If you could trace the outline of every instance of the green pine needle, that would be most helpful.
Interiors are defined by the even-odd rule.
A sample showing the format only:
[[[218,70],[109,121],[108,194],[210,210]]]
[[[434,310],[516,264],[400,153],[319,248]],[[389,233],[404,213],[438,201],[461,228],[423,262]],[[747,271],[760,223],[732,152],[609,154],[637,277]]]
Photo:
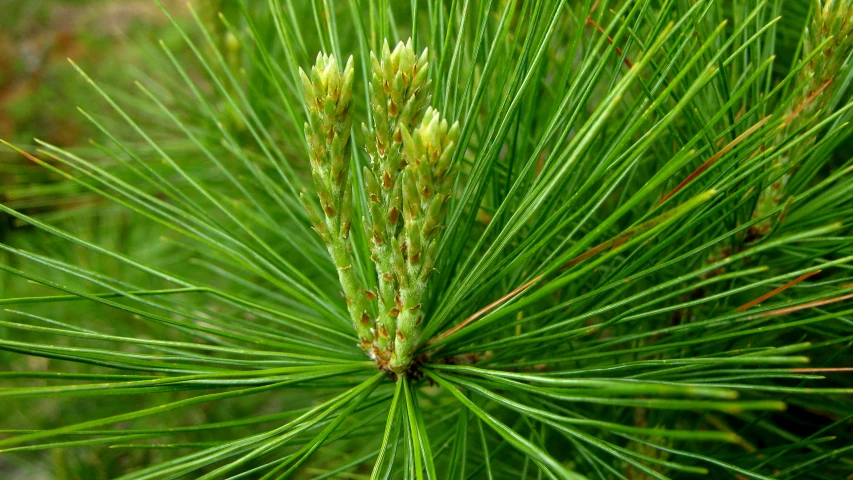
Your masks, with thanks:
[[[600,0],[202,1],[175,10],[160,4],[169,36],[144,48],[135,87],[111,87],[74,58],[65,75],[86,88],[77,117],[93,138],[70,146],[39,139],[26,147],[2,140],[11,152],[0,165],[0,399],[0,465],[15,478],[176,478],[635,479],[668,478],[841,479],[853,475],[853,355],[853,127],[853,2],[849,0]]]

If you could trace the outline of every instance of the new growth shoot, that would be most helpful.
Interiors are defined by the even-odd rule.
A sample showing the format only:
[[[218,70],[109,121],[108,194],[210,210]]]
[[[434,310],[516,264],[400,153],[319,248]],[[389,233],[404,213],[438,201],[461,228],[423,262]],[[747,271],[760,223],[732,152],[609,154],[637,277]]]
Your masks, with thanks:
[[[427,50],[417,57],[410,39],[391,50],[386,41],[379,58],[371,52],[370,108],[373,120],[370,126],[363,124],[364,142],[371,163],[363,170],[369,215],[360,222],[371,245],[371,259],[377,275],[377,294],[365,286],[355,270],[349,238],[353,215],[350,134],[353,121],[351,107],[354,69],[351,56],[342,71],[333,55],[320,54],[309,76],[300,70],[308,115],[305,132],[310,150],[309,159],[322,217],[303,194],[303,199],[315,230],[325,243],[336,268],[350,317],[359,337],[359,346],[384,369],[403,374],[409,369],[418,346],[427,309],[424,303],[428,297],[428,280],[436,262],[439,236],[452,192],[453,158],[459,133],[458,121],[452,125],[430,104]]]

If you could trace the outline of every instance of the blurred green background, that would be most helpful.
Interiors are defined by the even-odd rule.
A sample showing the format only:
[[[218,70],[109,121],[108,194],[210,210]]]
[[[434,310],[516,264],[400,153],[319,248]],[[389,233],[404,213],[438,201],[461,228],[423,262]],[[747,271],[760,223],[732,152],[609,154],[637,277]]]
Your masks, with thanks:
[[[72,60],[113,95],[132,95],[134,79],[157,77],[162,56],[155,52],[161,39],[169,46],[180,38],[154,0],[0,0],[0,138],[35,153],[34,137],[84,155],[93,151],[91,142],[104,143],[104,136],[76,110],[79,105],[109,123],[111,117],[92,89],[68,61]],[[150,242],[151,225],[144,221],[128,222],[128,213],[87,192],[82,187],[4,147],[0,149],[0,202],[119,251],[160,256],[163,248]],[[156,460],[159,452],[76,448],[0,455],[0,479],[111,479],[130,467]],[[83,401],[10,401],[0,411],[0,428],[50,428],[96,411],[115,412],[126,411],[128,398],[117,398],[112,406]],[[0,216],[0,242],[26,250],[58,253],[61,258],[109,272],[124,268],[117,263],[106,265],[104,259],[4,215]],[[50,314],[61,320],[84,316],[113,332],[131,329],[143,336],[137,325],[111,323],[109,312],[93,310],[89,305],[56,305]],[[0,272],[0,299],[34,294],[53,295],[57,292]],[[0,371],[48,370],[51,360],[0,351]],[[190,22],[184,1],[163,0],[163,4],[182,22]],[[24,265],[12,256],[0,252],[0,263],[32,271],[33,265]],[[21,339],[24,335],[4,330],[3,339]],[[79,372],[96,371],[96,366],[76,365]],[[32,384],[48,385],[44,380],[35,380]],[[200,420],[187,418],[188,424]],[[202,409],[196,415],[207,416]]]
[[[177,35],[156,3],[149,0],[0,0],[0,134],[0,138],[32,152],[35,138],[82,153],[90,148],[90,141],[102,143],[103,135],[76,110],[81,107],[96,115],[104,112],[104,105],[93,94],[92,89],[74,69],[68,60],[72,60],[113,93],[131,92],[133,82],[143,73],[152,75],[151,62],[159,39],[173,44]],[[0,156],[0,201],[29,214],[63,216],[95,198],[78,196],[79,188],[6,148],[1,148]],[[180,18],[187,16],[185,2],[168,0],[162,3]],[[4,216],[0,221],[0,239],[9,234],[12,226],[10,217]]]
[[[132,79],[126,74],[143,66],[152,43],[161,38],[174,35],[166,18],[154,2],[147,0],[0,0],[0,73],[0,137],[18,144],[26,144],[36,137],[64,146],[78,145],[94,133],[73,112],[76,106],[86,104],[92,93],[74,72],[66,59],[71,58],[93,76],[116,87]],[[184,2],[167,0],[163,3],[170,11],[181,14]]]

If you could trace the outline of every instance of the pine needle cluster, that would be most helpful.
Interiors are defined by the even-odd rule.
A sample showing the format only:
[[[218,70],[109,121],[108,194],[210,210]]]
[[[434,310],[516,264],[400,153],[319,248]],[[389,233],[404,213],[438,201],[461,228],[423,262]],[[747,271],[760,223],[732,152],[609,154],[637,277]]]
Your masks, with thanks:
[[[34,149],[6,144],[19,158],[50,173],[50,182],[28,182],[9,174],[0,200],[0,323],[0,470],[14,478],[231,479],[325,478],[416,479],[845,479],[853,475],[853,207],[853,2],[849,0],[446,0],[244,1],[199,3],[182,12],[162,8],[175,36],[150,52],[135,91],[105,87],[72,62],[69,69],[92,93],[79,111],[96,134],[88,145],[59,146],[36,139]]]
[[[407,44],[399,43],[392,53],[384,41],[381,62],[371,51],[372,77],[370,88],[374,129],[363,124],[370,162],[363,170],[364,188],[368,198],[370,219],[364,218],[364,232],[371,240],[371,257],[378,275],[378,295],[359,282],[348,241],[353,214],[351,176],[349,171],[350,133],[353,121],[351,107],[354,73],[352,56],[341,73],[334,56],[321,54],[317,59],[310,78],[300,70],[309,118],[305,128],[314,183],[325,220],[321,219],[309,201],[302,197],[315,230],[326,245],[337,269],[343,296],[360,341],[359,345],[381,368],[400,373],[407,372],[419,340],[428,279],[436,262],[438,237],[451,195],[452,183],[451,164],[459,131],[458,122],[451,126],[428,104],[427,51],[416,57],[410,39]]]

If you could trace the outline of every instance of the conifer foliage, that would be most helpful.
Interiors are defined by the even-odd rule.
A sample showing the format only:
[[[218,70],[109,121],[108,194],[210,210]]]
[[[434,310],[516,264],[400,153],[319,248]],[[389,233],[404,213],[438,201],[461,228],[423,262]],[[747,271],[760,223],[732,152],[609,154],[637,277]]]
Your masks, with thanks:
[[[162,8],[182,46],[162,41],[133,93],[106,87],[71,63],[92,91],[80,118],[100,133],[89,145],[62,147],[36,140],[33,148],[3,144],[53,174],[55,184],[8,188],[0,213],[14,228],[0,232],[0,465],[17,478],[230,479],[246,478],[497,479],[844,479],[853,471],[853,0],[414,0],[208,1],[178,12]]]

